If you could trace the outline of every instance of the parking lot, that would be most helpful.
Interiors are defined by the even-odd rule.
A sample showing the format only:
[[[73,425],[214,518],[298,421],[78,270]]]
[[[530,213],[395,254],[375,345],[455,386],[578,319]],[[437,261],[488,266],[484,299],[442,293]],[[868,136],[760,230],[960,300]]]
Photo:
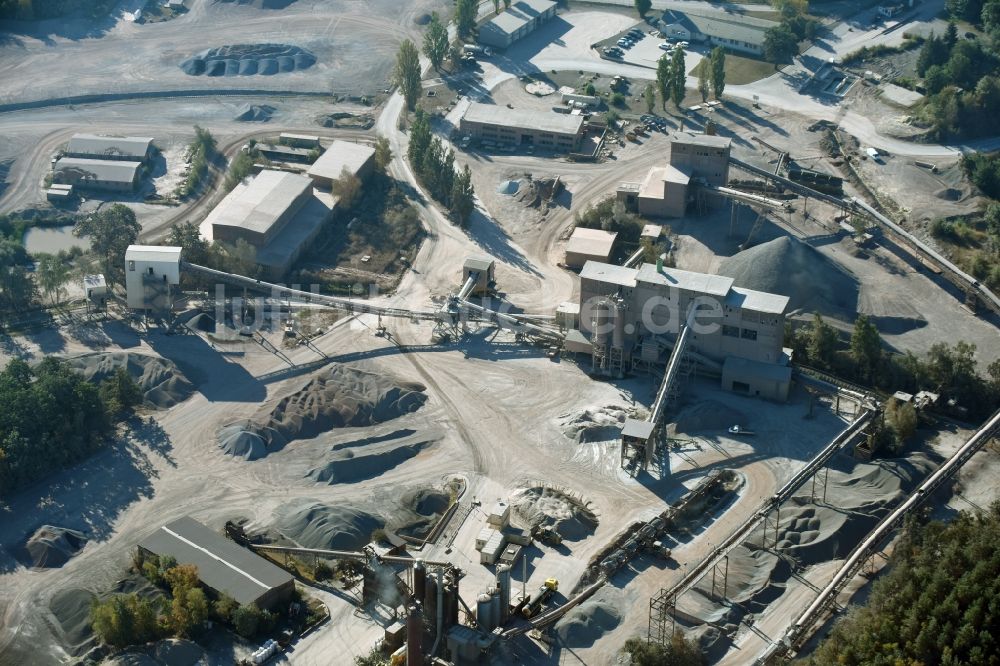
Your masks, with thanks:
[[[628,64],[655,70],[659,59],[670,52],[660,47],[665,43],[676,43],[676,40],[666,40],[644,23],[640,23],[632,28],[614,36],[599,45],[598,49],[605,57]],[[698,65],[704,55],[704,48],[696,44],[686,44],[685,49],[685,71],[689,72]],[[622,39],[629,39],[629,43],[623,43]]]

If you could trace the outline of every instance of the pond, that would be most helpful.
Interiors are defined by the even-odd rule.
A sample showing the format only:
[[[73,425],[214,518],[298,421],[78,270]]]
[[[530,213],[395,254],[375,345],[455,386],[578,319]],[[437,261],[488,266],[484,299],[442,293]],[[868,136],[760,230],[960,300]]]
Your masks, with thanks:
[[[45,253],[55,254],[62,250],[68,250],[75,246],[89,250],[90,244],[88,240],[75,237],[72,233],[73,225],[66,225],[58,227],[31,227],[24,233],[23,242],[26,249],[30,254]]]

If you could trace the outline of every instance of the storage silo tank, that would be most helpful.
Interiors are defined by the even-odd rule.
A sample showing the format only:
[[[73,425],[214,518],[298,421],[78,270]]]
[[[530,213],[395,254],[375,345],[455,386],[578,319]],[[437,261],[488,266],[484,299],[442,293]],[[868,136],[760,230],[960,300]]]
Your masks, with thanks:
[[[489,594],[484,593],[479,595],[477,602],[477,621],[481,629],[485,632],[490,632],[495,628],[491,618],[492,600]]]
[[[459,608],[458,587],[456,583],[449,581],[446,585],[444,591],[444,596],[443,631],[458,624]]]
[[[407,625],[407,645],[406,650],[407,660],[407,664],[417,665],[423,663],[422,641],[424,628],[422,613],[419,604],[413,604],[408,608]]]
[[[415,564],[413,570],[413,595],[416,600],[422,600],[425,598],[426,588],[426,568],[422,561],[418,560]]]
[[[602,346],[607,346],[611,327],[611,303],[606,299],[602,299],[594,305],[592,317],[592,340],[595,347]]]
[[[498,624],[503,624],[508,619],[509,615],[511,595],[511,575],[509,566],[505,565],[500,565],[497,570],[497,586],[500,591],[500,612]]]
[[[491,586],[488,591],[491,598],[491,618],[494,624],[494,628],[500,624],[501,618],[501,598],[499,589],[495,586]]]
[[[623,349],[625,342],[625,312],[623,304],[619,299],[611,303],[611,308],[610,312],[613,317],[613,324],[612,347],[618,349]]]
[[[430,573],[425,576],[425,592],[423,596],[423,611],[429,618],[436,619],[437,601],[437,590],[438,580],[436,574]]]

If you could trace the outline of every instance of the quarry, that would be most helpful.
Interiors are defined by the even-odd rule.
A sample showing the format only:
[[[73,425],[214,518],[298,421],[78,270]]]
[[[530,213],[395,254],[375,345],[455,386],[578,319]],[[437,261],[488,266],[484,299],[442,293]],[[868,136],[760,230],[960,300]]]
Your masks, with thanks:
[[[437,664],[628,664],[627,641],[667,646],[679,632],[711,664],[775,664],[808,654],[848,605],[864,599],[911,515],[994,501],[1000,412],[960,399],[944,383],[911,385],[897,369],[967,341],[970,371],[984,377],[1000,358],[999,297],[926,232],[931,219],[979,209],[986,202],[960,174],[961,150],[891,135],[874,112],[862,80],[816,95],[786,70],[727,87],[724,100],[697,100],[695,68],[722,36],[690,37],[685,104],[641,114],[642,89],[656,78],[654,33],[729,25],[708,2],[692,24],[659,6],[642,22],[628,2],[560,3],[532,0],[477,8],[478,43],[455,42],[462,58],[440,70],[423,58],[418,100],[434,138],[475,192],[467,219],[436,194],[408,151],[419,126],[392,74],[400,41],[420,41],[433,12],[449,20],[451,2],[185,2],[169,20],[139,24],[116,15],[101,29],[79,17],[56,31],[45,21],[19,21],[0,46],[0,214],[41,222],[20,228],[41,291],[44,256],[58,256],[70,272],[36,307],[1,312],[0,368],[42,368],[50,357],[105,396],[115,382],[134,387],[134,400],[94,451],[0,497],[0,663],[215,664]],[[179,568],[188,572],[213,609],[194,631],[120,645],[103,640],[92,609],[119,598],[170,609]],[[135,234],[103,257],[71,225],[122,206],[134,213]],[[876,327],[880,364],[864,375],[851,345],[860,321]],[[204,129],[215,143],[202,180],[182,194]],[[626,58],[612,58],[606,46],[630,29],[645,34]],[[886,445],[887,422],[912,409],[913,431]],[[230,602],[263,618],[249,630],[217,608]],[[923,7],[899,25],[936,26]],[[614,90],[628,91],[615,119],[607,118]],[[832,157],[828,129],[844,151]],[[862,158],[870,144],[885,161]],[[841,16],[823,24],[840,35]],[[896,41],[895,30],[867,37]]]

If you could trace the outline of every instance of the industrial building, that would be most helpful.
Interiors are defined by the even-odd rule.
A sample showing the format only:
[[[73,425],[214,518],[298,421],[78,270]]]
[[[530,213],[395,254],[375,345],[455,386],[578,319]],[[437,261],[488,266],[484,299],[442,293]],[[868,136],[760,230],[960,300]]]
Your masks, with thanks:
[[[154,153],[153,138],[147,137],[121,137],[86,134],[76,134],[71,139],[65,152],[65,157],[147,163]]]
[[[678,132],[672,135],[666,166],[651,169],[642,183],[622,183],[617,190],[617,198],[630,208],[647,217],[684,217],[691,196],[690,187],[692,179],[709,186],[724,186],[728,181],[731,139],[727,137],[687,132]]]
[[[482,44],[497,48],[504,49],[533,31],[540,25],[556,15],[557,3],[549,0],[516,0],[511,6],[480,27],[478,41]]]
[[[77,189],[128,192],[135,190],[140,179],[142,164],[137,162],[68,157],[63,157],[56,162],[53,172],[53,182],[59,184],[68,184]]]
[[[217,595],[226,594],[241,605],[254,604],[263,609],[270,609],[289,600],[294,590],[294,579],[290,574],[261,557],[214,532],[188,516],[166,524],[138,544],[141,551],[158,557],[169,556],[174,558],[178,564],[190,564],[197,567],[200,582]]]
[[[566,246],[564,264],[570,268],[582,268],[588,261],[609,262],[617,234],[599,229],[576,227],[573,232]]]
[[[307,171],[308,176],[312,178],[317,187],[328,189],[332,188],[333,181],[341,177],[345,169],[362,180],[373,172],[375,151],[373,147],[367,145],[338,140],[333,142]]]
[[[579,147],[584,131],[584,119],[578,115],[557,114],[551,112],[511,109],[495,105],[472,103],[460,121],[460,131],[487,145],[529,146],[544,150],[563,153],[576,151]]]
[[[463,285],[474,273],[476,276],[476,281],[470,293],[474,295],[487,295],[494,291],[495,283],[495,262],[492,258],[484,256],[470,256],[464,261],[462,280]]]
[[[578,351],[583,347],[592,354],[613,359],[617,366],[614,371],[621,372],[641,363],[659,363],[673,343],[692,306],[699,305],[702,314],[690,340],[689,349],[722,373],[723,388],[782,402],[787,398],[791,375],[789,354],[783,347],[784,325],[788,297],[735,287],[731,278],[687,271],[650,264],[632,268],[590,261],[581,272],[579,329],[567,335],[567,350]]]
[[[125,282],[128,307],[135,310],[168,311],[173,303],[173,297],[180,280],[181,247],[129,245],[125,254],[126,265]]]
[[[312,179],[302,175],[282,171],[264,170],[248,182],[239,184],[206,218],[200,226],[200,233],[208,241],[216,240],[232,244],[242,240],[256,248],[256,261],[264,270],[268,277],[278,278],[287,272],[306,246],[316,237],[325,223],[331,219],[334,202],[330,194],[315,191]]]
[[[766,32],[779,24],[773,21],[741,15],[731,17],[719,14],[704,14],[688,11],[684,12],[669,10],[662,15],[661,30],[667,38],[695,42],[706,42],[712,46],[720,46],[730,50],[758,56],[763,55],[763,46]]]

